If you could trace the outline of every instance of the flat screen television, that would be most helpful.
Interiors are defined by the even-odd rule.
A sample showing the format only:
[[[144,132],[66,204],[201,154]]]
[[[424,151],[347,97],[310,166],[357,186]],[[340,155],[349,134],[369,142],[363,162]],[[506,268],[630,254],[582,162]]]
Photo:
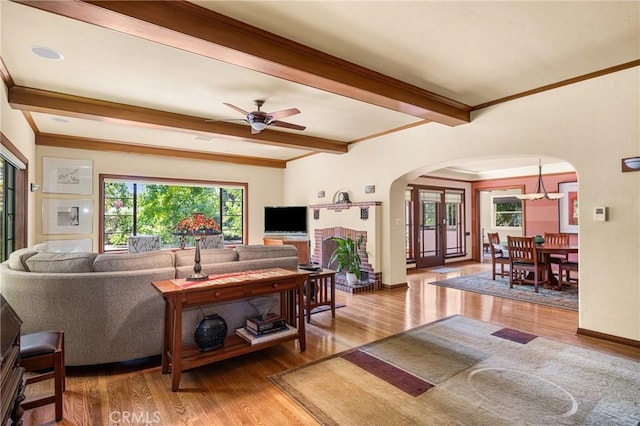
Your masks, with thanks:
[[[307,230],[307,206],[265,206],[264,211],[264,230],[265,234],[306,234]]]

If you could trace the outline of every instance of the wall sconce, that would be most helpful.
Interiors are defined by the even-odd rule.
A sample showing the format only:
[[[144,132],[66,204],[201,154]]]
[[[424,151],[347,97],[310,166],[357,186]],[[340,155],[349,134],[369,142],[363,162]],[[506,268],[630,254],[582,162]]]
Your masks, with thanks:
[[[36,192],[40,189],[40,185],[39,185],[35,183],[31,183],[30,186],[30,191],[32,192]]]
[[[318,191],[317,194],[317,198],[325,198],[325,191]]]
[[[364,187],[364,191],[366,194],[370,194],[375,193],[375,186],[373,185],[368,185]]]
[[[629,172],[640,171],[640,157],[632,157],[628,158],[625,158],[621,160],[622,170],[622,172]]]

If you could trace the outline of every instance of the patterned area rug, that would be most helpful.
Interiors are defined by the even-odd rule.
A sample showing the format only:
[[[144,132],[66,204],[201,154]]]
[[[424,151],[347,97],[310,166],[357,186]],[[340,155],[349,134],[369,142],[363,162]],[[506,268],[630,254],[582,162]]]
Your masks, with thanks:
[[[502,278],[498,276],[496,281],[492,280],[490,271],[485,271],[477,274],[467,275],[430,283],[430,284],[448,287],[506,298],[578,311],[578,287],[574,286],[564,285],[562,291],[545,289],[540,285],[538,294],[534,292],[533,284],[515,285],[513,289],[509,289],[509,282],[508,278]]]
[[[271,376],[271,380],[303,407],[323,425],[431,425],[438,424],[495,425],[637,425],[640,420],[640,362],[565,344],[533,335],[460,316],[453,316],[304,366]]]

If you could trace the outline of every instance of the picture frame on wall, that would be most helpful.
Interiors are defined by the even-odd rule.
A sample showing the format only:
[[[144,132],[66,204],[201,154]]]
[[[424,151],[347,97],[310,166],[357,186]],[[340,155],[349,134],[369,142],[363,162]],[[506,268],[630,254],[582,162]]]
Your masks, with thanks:
[[[562,182],[558,184],[558,191],[565,196],[559,199],[559,232],[566,233],[577,234],[579,231],[579,213],[578,182]]]
[[[42,187],[44,193],[54,193],[81,194],[92,195],[92,190],[93,164],[92,160],[85,160],[69,159],[49,157],[43,157],[43,168]]]
[[[90,199],[42,199],[42,234],[91,234],[93,231],[93,201]]]

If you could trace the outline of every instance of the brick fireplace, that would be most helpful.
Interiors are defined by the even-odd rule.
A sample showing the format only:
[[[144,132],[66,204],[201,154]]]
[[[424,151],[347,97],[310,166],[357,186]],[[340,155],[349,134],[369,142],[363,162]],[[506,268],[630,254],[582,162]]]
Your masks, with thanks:
[[[310,228],[310,235],[313,239],[311,243],[312,255],[310,260],[325,267],[330,267],[328,261],[335,248],[336,244],[331,238],[336,237],[348,237],[357,241],[362,235],[363,239],[362,250],[360,251],[362,276],[360,285],[352,286],[347,285],[343,274],[337,274],[337,289],[353,293],[381,289],[382,272],[376,266],[376,260],[381,258],[377,255],[380,245],[378,232],[380,228],[376,223],[379,216],[377,210],[381,204],[377,202],[368,202],[366,203],[332,204],[309,206],[313,211],[313,217]]]

